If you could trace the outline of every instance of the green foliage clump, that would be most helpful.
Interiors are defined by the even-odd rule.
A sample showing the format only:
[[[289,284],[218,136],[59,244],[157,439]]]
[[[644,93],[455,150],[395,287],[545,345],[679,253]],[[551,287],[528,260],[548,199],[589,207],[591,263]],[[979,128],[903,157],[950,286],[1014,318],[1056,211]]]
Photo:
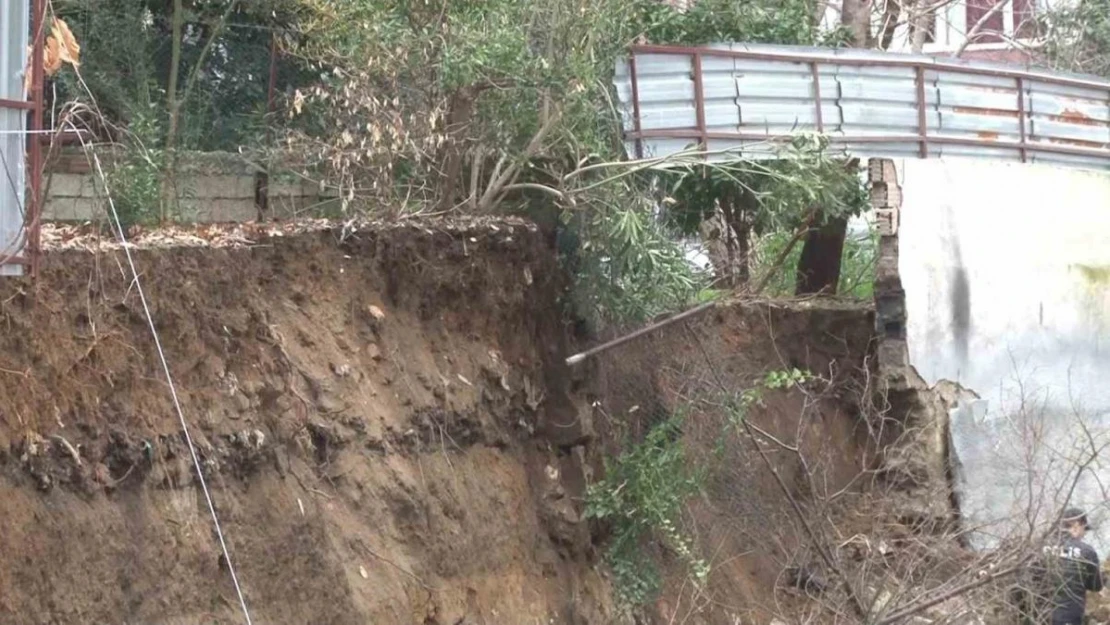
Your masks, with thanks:
[[[841,296],[862,301],[872,300],[878,241],[877,230],[871,228],[862,235],[849,231],[846,239],[842,258],[841,273],[837,293]],[[798,264],[801,253],[801,246],[795,246],[787,255],[780,268],[773,267],[774,261],[778,259],[794,235],[788,231],[778,230],[757,237],[753,246],[754,274],[761,276],[771,271],[764,294],[774,297],[788,297],[794,294],[796,283],[794,271]]]
[[[666,178],[670,185],[665,202],[667,218],[672,227],[686,234],[696,233],[705,221],[718,215],[731,231],[728,235],[717,233],[717,237],[727,248],[728,257],[711,256],[720,276],[733,284],[747,282],[752,271],[748,263],[755,262],[756,275],[772,282],[772,293],[792,294],[793,271],[801,251],[793,234],[804,228],[819,228],[833,220],[844,220],[861,213],[869,207],[869,199],[856,162],[835,158],[827,152],[828,139],[813,135],[799,135],[777,150],[776,159],[732,164],[692,164],[673,168]],[[792,246],[786,262],[780,265],[778,251],[786,251],[785,245]],[[757,247],[761,243],[780,248],[774,254]],[[755,250],[749,249],[753,240],[758,245]]]
[[[741,213],[736,218],[756,235],[771,231],[796,229],[816,207],[821,220],[850,217],[859,214],[869,206],[869,198],[859,176],[858,166],[833,157],[827,151],[828,139],[814,135],[799,135],[777,152],[776,159],[761,163],[744,162],[734,166],[706,165],[689,165],[677,168],[672,175],[668,216],[683,232],[694,233],[701,222],[712,215],[718,206],[735,208]]]
[[[108,166],[105,181],[121,226],[125,229],[133,225],[146,225],[158,223],[161,218],[162,169],[164,165],[164,151],[158,148],[162,130],[160,111],[152,107],[144,113],[136,110],[118,158]]]
[[[687,502],[701,490],[711,469],[709,463],[699,463],[687,453],[682,440],[683,415],[677,414],[651,428],[641,442],[627,446],[619,456],[606,462],[604,478],[588,486],[586,498],[586,518],[607,521],[613,530],[605,557],[613,573],[615,591],[622,604],[629,610],[644,605],[655,598],[661,587],[660,573],[645,548],[653,539],[673,551],[685,565],[691,581],[700,587],[708,580],[710,566],[700,555],[689,532],[684,529],[683,514]],[[795,368],[768,372],[758,384],[731,397],[728,402],[728,427],[741,427],[751,407],[761,405],[765,391],[787,389],[809,382],[814,376],[808,372]],[[718,439],[723,446],[725,437]]]
[[[647,207],[597,205],[592,211],[569,215],[567,231],[576,239],[566,247],[564,260],[575,275],[574,291],[576,307],[581,315],[596,325],[641,323],[661,314],[681,309],[693,301],[708,282],[708,276],[701,274],[690,263],[675,233]]]
[[[619,600],[630,609],[650,602],[660,589],[660,574],[643,549],[645,542],[653,537],[659,539],[685,562],[695,583],[703,584],[709,576],[709,565],[696,554],[694,542],[682,528],[682,514],[687,500],[699,491],[704,481],[704,470],[695,469],[681,442],[681,418],[677,416],[652,428],[641,443],[632,446],[614,460],[606,463],[605,479],[589,486],[586,504],[586,517],[611,522],[613,534],[607,553],[607,560],[613,572],[615,587]]]
[[[1110,0],[1079,0],[1075,2],[1057,3],[1042,16],[1039,25],[1045,45],[1043,49],[1044,55],[1051,65],[1058,69],[1110,77]]]
[[[813,373],[807,371],[794,368],[792,369],[774,370],[767,373],[758,385],[743,391],[729,401],[729,416],[731,425],[738,427],[742,425],[752,407],[762,405],[764,393],[768,390],[786,390],[804,384],[814,379]]]
[[[675,11],[663,2],[642,3],[642,21],[646,36],[652,43],[696,45],[726,42],[834,46],[844,45],[850,38],[843,28],[823,32],[814,18],[814,4],[808,0],[753,1],[741,2],[733,0],[700,0],[683,13]]]
[[[196,71],[196,84],[182,110],[178,146],[184,149],[236,151],[241,145],[253,146],[265,139],[265,116],[272,40],[275,32],[281,40],[298,19],[298,0],[223,0],[185,3],[180,80]],[[110,126],[133,132],[152,109],[160,112],[165,133],[171,56],[173,2],[155,2],[148,0],[58,0],[51,5],[57,16],[67,22],[82,47],[80,77],[68,69],[56,78],[55,106],[74,100],[94,105]],[[295,57],[283,55],[277,65],[279,86],[307,79],[304,65]],[[211,40],[211,51],[197,68],[201,52]],[[226,21],[220,22],[231,1],[235,3]],[[156,137],[156,148],[166,137]]]

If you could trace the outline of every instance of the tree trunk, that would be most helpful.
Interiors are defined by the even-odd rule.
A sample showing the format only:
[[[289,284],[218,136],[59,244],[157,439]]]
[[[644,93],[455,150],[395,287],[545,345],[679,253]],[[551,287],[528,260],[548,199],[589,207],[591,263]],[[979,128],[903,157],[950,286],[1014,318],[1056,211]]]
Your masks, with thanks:
[[[173,0],[171,56],[167,89],[167,107],[168,117],[165,141],[165,159],[161,192],[162,198],[160,214],[160,223],[165,224],[176,205],[177,198],[176,175],[176,142],[178,131],[180,106],[178,96],[178,86],[180,71],[184,17],[183,0]]]
[[[724,219],[728,225],[728,231],[731,236],[729,243],[733,258],[734,281],[733,286],[746,286],[750,279],[750,247],[751,225],[746,217],[751,214],[738,204],[726,205],[722,203],[722,212]]]
[[[934,19],[935,9],[930,6],[928,2],[922,1],[915,6],[915,10],[912,14],[911,26],[910,30],[912,34],[911,47],[912,52],[918,54],[922,52],[930,31],[930,20]]]
[[[719,209],[712,218],[704,220],[699,227],[701,239],[706,247],[706,252],[713,267],[716,283],[723,288],[735,288],[747,282],[749,277],[748,258],[748,231],[742,228],[738,231],[723,209]]]
[[[464,142],[466,130],[472,121],[476,95],[476,90],[470,87],[462,87],[454,92],[449,99],[444,131],[447,138],[440,164],[443,177],[440,183],[438,192],[437,211],[443,211],[452,208],[456,203],[466,148]],[[473,198],[471,204],[477,204],[477,198]]]
[[[800,295],[817,293],[836,294],[839,280],[842,253],[847,232],[847,220],[842,218],[831,219],[822,227],[811,231],[807,236],[798,265],[796,273],[796,294]],[[852,47],[869,47],[873,42],[870,21],[873,0],[844,0],[842,6],[842,22],[852,35]]]
[[[806,238],[798,265],[795,294],[800,295],[822,294],[831,295],[837,294],[843,251],[847,229],[847,220],[842,218],[831,219],[822,227],[810,230]]]
[[[871,33],[871,20],[873,0],[843,0],[841,11],[842,24],[852,35],[851,46],[861,48],[872,47],[873,39]]]

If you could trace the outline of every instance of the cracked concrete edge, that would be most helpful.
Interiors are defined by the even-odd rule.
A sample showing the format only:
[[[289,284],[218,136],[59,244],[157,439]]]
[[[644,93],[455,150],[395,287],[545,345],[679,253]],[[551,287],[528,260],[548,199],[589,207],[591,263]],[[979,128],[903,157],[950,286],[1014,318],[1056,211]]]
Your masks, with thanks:
[[[907,315],[905,293],[899,272],[899,227],[902,196],[896,161],[886,158],[875,158],[868,161],[868,178],[871,204],[879,220],[879,238],[874,291],[876,313],[877,365],[880,383],[878,391],[888,403],[890,413],[904,434],[884,451],[882,472],[901,485],[907,500],[929,503],[910,514],[930,517],[951,529],[960,519],[959,503],[956,495],[958,459],[954,458],[949,419],[950,411],[962,402],[976,397],[974,393],[953,382],[942,381],[931,388],[910,363],[907,340]]]

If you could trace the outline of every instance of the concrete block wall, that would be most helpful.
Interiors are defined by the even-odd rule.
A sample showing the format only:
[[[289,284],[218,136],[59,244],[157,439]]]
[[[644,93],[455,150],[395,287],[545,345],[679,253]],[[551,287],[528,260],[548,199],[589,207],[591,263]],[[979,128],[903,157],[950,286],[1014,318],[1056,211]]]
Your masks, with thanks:
[[[338,199],[292,172],[284,171],[273,174],[266,185],[262,170],[235,154],[229,153],[191,153],[179,157],[177,220],[187,222],[233,222],[318,216],[334,212],[338,207]],[[48,166],[45,182],[47,186],[43,219],[53,221],[93,221],[105,218],[106,199],[103,186],[82,152],[62,152]],[[107,151],[101,155],[102,166],[109,172],[116,160],[117,154]],[[265,194],[260,197],[260,185]]]

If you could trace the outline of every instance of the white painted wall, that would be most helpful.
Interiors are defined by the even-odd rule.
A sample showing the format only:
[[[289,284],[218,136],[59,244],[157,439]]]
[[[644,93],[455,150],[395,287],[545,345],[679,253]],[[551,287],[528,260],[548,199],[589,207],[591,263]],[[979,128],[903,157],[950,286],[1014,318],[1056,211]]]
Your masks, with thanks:
[[[1110,442],[1110,175],[1041,166],[950,160],[908,160],[899,163],[903,200],[900,229],[900,271],[906,293],[910,362],[930,384],[942,379],[955,380],[976,391],[984,401],[954,412],[953,433],[961,464],[963,509],[976,523],[1023,516],[1030,499],[1046,504],[1039,517],[1051,517],[1058,502],[1053,486],[1060,484],[1088,439],[1076,415],[1081,413],[1098,445]],[[1073,500],[1110,522],[1103,485],[1110,487],[1110,453],[1081,483]],[[960,271],[966,275],[968,328],[960,332]],[[1110,526],[1092,539],[1104,554],[1110,550]]]

